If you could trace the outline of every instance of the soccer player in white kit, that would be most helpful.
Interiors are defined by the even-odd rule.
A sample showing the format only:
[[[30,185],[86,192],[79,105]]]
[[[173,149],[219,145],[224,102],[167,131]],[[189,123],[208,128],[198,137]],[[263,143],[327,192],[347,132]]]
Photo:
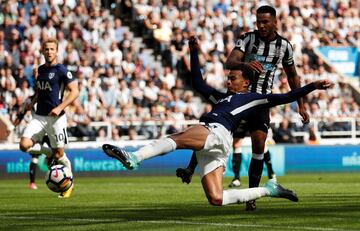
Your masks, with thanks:
[[[65,166],[71,170],[71,163],[64,151],[64,147],[68,140],[66,131],[67,127],[67,121],[64,109],[75,100],[79,95],[78,84],[76,80],[64,65],[57,63],[58,43],[57,39],[49,38],[42,45],[42,51],[46,63],[38,67],[38,75],[36,81],[36,91],[35,96],[29,105],[24,107],[27,111],[37,102],[37,107],[32,119],[24,131],[20,141],[20,147],[21,151],[33,154],[46,154],[48,158],[53,158],[56,162]],[[43,146],[37,142],[39,142],[46,133],[49,137],[51,149]],[[74,186],[59,195],[60,198],[68,198],[71,194]],[[13,123],[16,125],[20,122],[21,118],[19,118]],[[64,97],[64,90],[69,92]]]

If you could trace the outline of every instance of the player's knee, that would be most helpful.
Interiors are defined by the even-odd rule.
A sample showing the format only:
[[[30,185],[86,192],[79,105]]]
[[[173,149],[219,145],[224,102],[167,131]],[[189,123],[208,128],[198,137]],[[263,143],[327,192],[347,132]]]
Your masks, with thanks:
[[[22,152],[27,152],[33,145],[32,141],[30,140],[25,139],[21,139],[20,144],[19,142],[19,147]]]
[[[20,150],[23,152],[28,152],[26,151],[30,148],[20,143],[19,146]]]
[[[214,194],[208,195],[208,197],[207,198],[209,203],[214,206],[221,206],[222,204],[222,199],[223,201],[222,195],[218,193],[219,194]]]
[[[53,150],[53,157],[56,159],[60,159],[62,156],[63,158],[64,152],[57,150]]]
[[[260,140],[262,139],[258,140],[254,142],[252,142],[252,151],[255,153],[264,153],[265,145],[265,140]]]

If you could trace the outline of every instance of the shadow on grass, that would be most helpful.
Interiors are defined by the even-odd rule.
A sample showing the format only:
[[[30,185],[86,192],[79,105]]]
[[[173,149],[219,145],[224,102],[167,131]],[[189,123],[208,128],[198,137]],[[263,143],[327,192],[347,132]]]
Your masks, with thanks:
[[[101,220],[105,221],[108,219],[114,221],[131,221],[162,220],[166,219],[171,220],[201,220],[205,218],[218,219],[228,219],[234,216],[238,219],[247,219],[255,217],[259,217],[259,219],[280,218],[286,218],[290,219],[300,217],[310,219],[315,216],[320,217],[332,217],[336,214],[336,218],[358,218],[360,213],[359,201],[356,205],[348,202],[344,204],[336,204],[338,203],[328,204],[306,203],[290,203],[280,200],[274,200],[269,203],[258,203],[258,210],[253,212],[248,212],[244,210],[244,204],[220,207],[216,207],[201,203],[197,204],[164,204],[160,203],[146,204],[140,204],[132,205],[119,203],[106,206],[97,205],[91,206],[70,206],[65,210],[52,210],[38,209],[22,211],[9,209],[6,213],[10,216],[31,217],[35,219],[44,219],[44,217],[71,219],[79,219],[79,221],[88,219]]]

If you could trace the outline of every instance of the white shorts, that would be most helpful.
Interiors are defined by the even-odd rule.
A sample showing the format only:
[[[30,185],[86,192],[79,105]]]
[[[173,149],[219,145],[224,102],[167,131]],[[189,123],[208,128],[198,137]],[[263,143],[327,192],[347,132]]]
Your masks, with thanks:
[[[207,136],[205,144],[203,149],[199,151],[196,151],[196,155],[200,172],[199,173],[201,178],[202,178],[209,173],[222,166],[225,171],[226,163],[230,153],[233,141],[232,134],[222,125],[218,123],[209,123],[207,127],[210,131],[208,136]]]
[[[44,116],[33,114],[33,118],[25,129],[22,137],[30,138],[35,142],[40,142],[46,133],[50,139],[51,148],[63,148],[67,143],[68,139],[67,134],[67,124],[66,115],[64,114],[58,117],[50,116]]]

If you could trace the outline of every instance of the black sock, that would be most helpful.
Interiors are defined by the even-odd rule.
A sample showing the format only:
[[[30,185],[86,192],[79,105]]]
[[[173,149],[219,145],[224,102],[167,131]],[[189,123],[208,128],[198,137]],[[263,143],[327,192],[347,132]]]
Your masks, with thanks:
[[[198,163],[197,160],[195,150],[193,153],[190,161],[187,168],[191,170],[193,173]]]
[[[240,169],[242,157],[242,154],[240,153],[233,153],[232,166],[234,174],[234,178],[240,180]]]
[[[29,175],[30,179],[30,183],[35,183],[36,172],[37,164],[32,162],[30,164]]]
[[[268,178],[271,179],[273,174],[274,174],[274,172],[272,166],[270,155],[270,152],[268,151],[264,153],[264,163],[266,164],[268,173]]]
[[[263,169],[263,159],[261,160],[256,159],[252,158],[250,164],[248,173],[249,175],[249,188],[258,187],[260,182]]]

